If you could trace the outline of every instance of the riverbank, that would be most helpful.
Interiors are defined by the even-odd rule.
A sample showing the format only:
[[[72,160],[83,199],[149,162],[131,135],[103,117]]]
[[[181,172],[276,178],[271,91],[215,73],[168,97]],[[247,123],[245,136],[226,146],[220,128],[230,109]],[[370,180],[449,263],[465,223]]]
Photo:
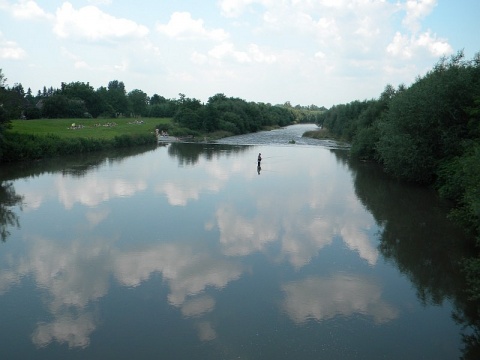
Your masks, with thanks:
[[[11,128],[4,133],[4,138],[0,145],[0,163],[5,163],[21,161],[29,161],[66,155],[80,154],[98,151],[148,145],[156,146],[158,140],[156,134],[157,130],[168,131],[173,137],[189,137],[190,141],[212,141],[233,134],[223,131],[207,134],[203,134],[187,129],[178,127],[173,123],[171,118],[106,118],[102,119],[51,119],[29,120],[15,120],[11,122]]]

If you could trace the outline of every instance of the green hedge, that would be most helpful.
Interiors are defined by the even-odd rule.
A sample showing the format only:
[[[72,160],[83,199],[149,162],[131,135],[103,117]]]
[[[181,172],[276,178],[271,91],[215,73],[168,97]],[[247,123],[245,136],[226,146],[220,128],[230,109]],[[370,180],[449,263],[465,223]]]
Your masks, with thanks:
[[[111,140],[102,139],[80,138],[63,138],[53,135],[44,135],[40,136],[29,134],[21,134],[14,132],[5,132],[3,141],[0,145],[0,162],[10,162],[41,159],[54,157],[64,155],[69,155],[92,152],[96,151],[152,144],[156,144],[156,138],[151,134],[120,135],[115,137]]]

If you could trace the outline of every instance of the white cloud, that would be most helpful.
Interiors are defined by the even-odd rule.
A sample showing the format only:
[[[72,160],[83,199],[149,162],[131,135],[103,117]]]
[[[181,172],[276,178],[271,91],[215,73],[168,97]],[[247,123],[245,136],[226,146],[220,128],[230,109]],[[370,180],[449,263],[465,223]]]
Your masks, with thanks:
[[[249,5],[259,1],[253,0],[222,0],[218,2],[221,9],[223,15],[227,17],[236,17],[242,14],[245,8]]]
[[[53,30],[56,35],[61,38],[69,38],[84,39],[92,41],[112,41],[121,39],[138,38],[144,37],[148,34],[149,30],[144,26],[127,19],[117,18],[103,12],[96,7],[92,6],[83,7],[77,10],[73,8],[72,4],[65,2],[56,12],[55,24]]]
[[[0,59],[19,60],[20,60],[26,57],[26,51],[22,48],[15,42],[4,39],[3,35],[0,31]]]
[[[435,34],[434,36],[429,31],[420,35],[416,40],[416,46],[427,49],[430,54],[436,57],[439,57],[443,55],[448,55],[453,53],[453,49],[449,43],[444,39],[438,39]]]
[[[250,57],[254,62],[261,63],[266,63],[270,64],[275,62],[276,60],[276,56],[272,54],[269,54],[265,52],[261,49],[259,45],[255,44],[251,44],[248,48],[248,53]]]
[[[193,64],[203,64],[207,63],[208,59],[208,57],[204,54],[194,51],[191,56],[190,58]]]
[[[453,50],[450,44],[444,39],[440,39],[428,32],[423,33],[417,36],[413,35],[410,36],[397,32],[389,45],[386,48],[387,53],[392,56],[407,60],[419,55],[423,52],[426,52],[429,56],[436,57],[453,53]]]
[[[38,88],[70,80],[90,81],[95,87],[104,85],[116,75],[130,87],[142,89],[150,94],[159,93],[171,98],[181,92],[204,101],[219,91],[250,100],[275,103],[289,101],[299,104],[309,103],[328,106],[357,99],[377,97],[387,83],[396,84],[409,82],[432,66],[435,57],[452,53],[456,46],[471,51],[473,35],[454,34],[467,26],[445,26],[442,17],[454,8],[456,19],[478,5],[461,7],[436,0],[287,0],[220,0],[211,4],[202,4],[200,12],[183,4],[157,2],[144,11],[133,5],[129,10],[126,3],[121,6],[111,0],[97,0],[60,2],[0,0],[0,22],[10,43],[3,41],[0,51],[0,59],[29,59],[37,71],[31,71],[18,60],[8,72],[8,77],[29,87]],[[63,45],[78,57],[69,64],[59,54]],[[48,23],[33,20],[52,19]],[[295,91],[284,84],[295,85]],[[45,32],[50,26],[52,33]]]
[[[156,28],[159,32],[176,39],[206,39],[216,41],[222,41],[228,38],[229,34],[222,29],[209,29],[205,28],[203,19],[194,20],[189,12],[176,12],[171,15],[170,21],[166,25],[162,24],[157,24]]]
[[[208,56],[212,59],[220,61],[225,61],[232,60],[235,62],[243,64],[246,63],[262,63],[271,64],[277,61],[277,56],[271,53],[264,51],[256,44],[251,44],[248,46],[246,51],[240,51],[236,49],[234,44],[230,42],[224,42],[214,47],[208,52]],[[204,60],[206,56],[202,56],[198,53],[195,58]]]
[[[417,32],[421,27],[421,20],[432,12],[434,8],[437,4],[437,0],[407,0],[404,5],[406,13],[403,23],[410,31]]]
[[[13,16],[19,19],[27,20],[38,19],[43,19],[50,20],[54,17],[52,15],[47,13],[37,5],[36,1],[27,1],[23,0],[11,6],[11,12]]]
[[[88,2],[94,5],[108,5],[112,4],[112,0],[88,0]]]

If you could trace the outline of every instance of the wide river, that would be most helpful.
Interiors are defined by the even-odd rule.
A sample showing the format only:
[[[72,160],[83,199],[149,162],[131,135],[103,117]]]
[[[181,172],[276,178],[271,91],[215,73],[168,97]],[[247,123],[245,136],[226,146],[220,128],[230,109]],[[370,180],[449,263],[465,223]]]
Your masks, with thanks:
[[[446,206],[428,189],[405,185],[385,176],[374,164],[351,161],[346,150],[333,142],[301,138],[302,133],[315,125],[295,125],[287,128],[225,139],[214,144],[173,143],[146,149],[65,158],[0,167],[0,359],[452,359],[469,354],[469,311],[459,270],[459,261],[466,251],[463,233],[446,219]],[[261,169],[257,168],[257,153],[263,154]]]

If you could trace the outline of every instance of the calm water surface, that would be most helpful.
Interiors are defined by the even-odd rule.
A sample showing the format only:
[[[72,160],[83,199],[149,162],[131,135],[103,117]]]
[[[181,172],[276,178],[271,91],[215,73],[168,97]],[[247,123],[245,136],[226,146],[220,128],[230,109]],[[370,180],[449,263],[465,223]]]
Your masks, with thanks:
[[[465,315],[457,260],[463,255],[461,233],[446,220],[446,210],[430,190],[406,186],[385,177],[374,165],[349,161],[348,153],[331,143],[299,137],[313,125],[299,125],[285,129],[222,140],[216,144],[172,144],[125,154],[99,154],[2,168],[0,174],[3,241],[0,245],[0,359],[435,359],[457,359],[466,349],[461,336],[469,333],[451,315]],[[259,152],[263,154],[262,169],[257,169],[256,158]]]

